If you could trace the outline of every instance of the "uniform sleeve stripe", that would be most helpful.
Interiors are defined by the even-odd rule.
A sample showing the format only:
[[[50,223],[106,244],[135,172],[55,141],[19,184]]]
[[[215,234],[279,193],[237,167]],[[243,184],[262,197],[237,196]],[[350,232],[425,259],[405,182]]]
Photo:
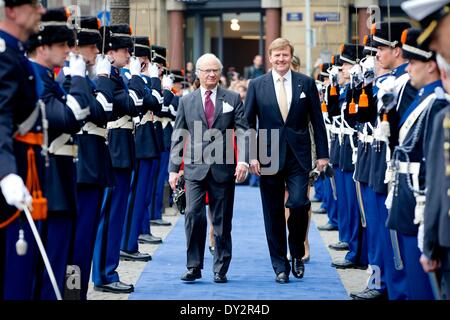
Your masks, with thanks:
[[[82,120],[86,118],[90,113],[90,112],[89,108],[84,108],[83,110],[78,102],[72,95],[68,94],[66,97],[66,105],[71,109],[74,114],[76,119],[78,120]]]
[[[96,97],[96,99],[102,106],[105,112],[111,112],[113,108],[113,104],[108,102],[106,98],[103,94],[99,92]]]

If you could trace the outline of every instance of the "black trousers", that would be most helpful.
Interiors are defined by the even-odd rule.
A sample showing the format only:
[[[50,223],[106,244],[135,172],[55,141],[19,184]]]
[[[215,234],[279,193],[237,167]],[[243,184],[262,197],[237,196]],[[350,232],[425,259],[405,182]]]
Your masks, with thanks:
[[[210,209],[214,231],[215,245],[215,251],[213,267],[213,271],[222,275],[227,273],[231,259],[232,253],[232,243],[231,234],[235,184],[233,180],[222,183],[216,182],[210,171],[202,181],[194,181],[186,180],[186,199],[185,228],[187,243],[187,268],[203,268],[207,225],[205,205],[205,200],[206,192],[208,192],[209,209]]]
[[[309,172],[305,172],[288,146],[287,148],[286,160],[283,168],[275,175],[271,175],[261,176],[260,183],[260,187],[266,235],[272,264],[275,273],[285,272],[290,273],[290,266],[287,257],[287,243],[289,244],[289,248],[292,258],[302,258],[304,255],[304,244],[308,223],[308,212],[311,205],[307,195]],[[285,207],[290,209],[290,215],[287,222],[288,232],[288,239],[286,239],[286,234]],[[285,205],[285,187],[289,195]]]

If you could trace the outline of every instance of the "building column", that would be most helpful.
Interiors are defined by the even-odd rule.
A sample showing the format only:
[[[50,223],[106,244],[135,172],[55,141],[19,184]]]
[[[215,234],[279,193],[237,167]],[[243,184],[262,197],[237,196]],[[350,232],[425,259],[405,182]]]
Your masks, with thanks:
[[[358,34],[359,44],[363,43],[364,36],[370,34],[370,13],[366,10],[371,6],[378,6],[378,0],[355,0],[354,4],[357,9],[358,19]]]
[[[185,68],[184,63],[184,41],[185,43],[184,34],[185,36],[184,27],[185,23],[184,18],[184,12],[185,8],[184,4],[174,0],[168,0],[166,4],[166,8],[168,12],[169,27],[168,31],[170,32],[169,38],[168,51],[168,60],[170,69],[180,70]]]
[[[281,0],[261,0],[261,6],[265,11],[265,51],[263,56],[265,57],[265,65],[267,70],[271,67],[268,54],[268,49],[273,40],[281,36]]]
[[[122,24],[120,23],[130,24],[130,0],[111,0],[110,4],[111,20],[111,24]]]
[[[183,11],[169,11],[169,28],[170,32],[169,49],[168,54],[169,52],[169,64],[171,69],[180,70],[186,66],[183,65],[184,45],[184,16]]]

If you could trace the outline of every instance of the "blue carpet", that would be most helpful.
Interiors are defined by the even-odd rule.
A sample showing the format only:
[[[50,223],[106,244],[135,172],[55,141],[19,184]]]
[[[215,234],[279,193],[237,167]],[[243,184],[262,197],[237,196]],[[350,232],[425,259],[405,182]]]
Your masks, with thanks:
[[[202,272],[202,279],[197,280],[193,283],[184,283],[179,278],[185,271],[186,255],[185,250],[186,242],[184,230],[184,217],[180,218],[169,235],[153,256],[153,260],[147,264],[135,287],[135,292],[128,296],[130,300],[288,300],[320,300],[329,299],[336,300],[349,299],[345,289],[335,269],[330,266],[331,259],[319,234],[314,224],[312,223],[309,236],[311,249],[311,261],[305,265],[305,277],[299,280],[290,275],[290,283],[281,285],[275,282],[275,275],[271,265],[265,234],[259,188],[244,186],[237,186],[236,191],[232,232],[233,246],[233,255],[228,274],[228,284],[217,284],[213,282],[212,259],[208,249],[208,240],[206,247],[204,268]]]

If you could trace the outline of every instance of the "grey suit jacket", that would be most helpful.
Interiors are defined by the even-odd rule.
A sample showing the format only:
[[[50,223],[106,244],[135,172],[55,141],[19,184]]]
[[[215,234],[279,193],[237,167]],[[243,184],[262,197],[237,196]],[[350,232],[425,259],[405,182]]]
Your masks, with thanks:
[[[215,180],[219,182],[225,182],[233,179],[237,162],[248,162],[248,153],[245,147],[245,133],[249,128],[244,113],[244,109],[239,94],[222,88],[218,86],[215,104],[215,114],[212,128],[208,129],[200,88],[180,99],[172,137],[171,153],[169,167],[169,172],[179,172],[181,163],[184,159],[184,175],[187,180],[198,181],[203,180],[210,170]],[[236,137],[237,155],[234,146],[235,136]]]

